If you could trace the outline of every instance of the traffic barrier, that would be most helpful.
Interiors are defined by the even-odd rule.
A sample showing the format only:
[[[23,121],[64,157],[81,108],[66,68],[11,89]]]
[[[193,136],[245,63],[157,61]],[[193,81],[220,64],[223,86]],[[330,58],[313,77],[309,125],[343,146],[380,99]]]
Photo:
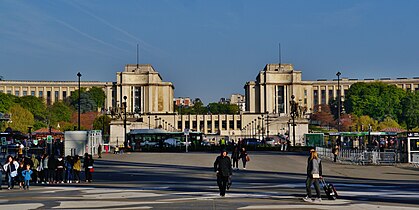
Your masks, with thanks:
[[[397,152],[387,152],[373,151],[357,150],[341,149],[338,154],[338,158],[339,162],[346,163],[356,164],[361,165],[392,165],[396,164],[397,156]],[[332,160],[335,159],[331,148],[316,147],[316,150],[320,156],[320,157]],[[419,156],[418,161],[419,163]]]

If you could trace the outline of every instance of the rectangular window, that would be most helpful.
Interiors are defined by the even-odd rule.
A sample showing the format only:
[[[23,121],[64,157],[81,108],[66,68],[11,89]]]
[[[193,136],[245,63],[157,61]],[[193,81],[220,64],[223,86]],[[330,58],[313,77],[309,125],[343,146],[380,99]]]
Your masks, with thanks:
[[[190,121],[188,120],[189,121],[185,121],[185,129],[190,129]]]
[[[63,99],[66,99],[67,97],[67,91],[63,91]]]
[[[241,120],[237,120],[237,128],[240,129],[241,129],[242,125],[241,127]]]
[[[318,105],[319,104],[318,97],[318,90],[314,90],[313,93],[313,98],[314,100],[313,101],[314,105]]]
[[[196,130],[197,128],[197,121],[193,121],[192,124],[192,129]]]
[[[215,130],[218,131],[219,129],[219,122],[217,119],[215,122]]]
[[[141,111],[141,87],[135,87],[134,94],[134,112],[136,113],[140,113]]]
[[[54,94],[55,102],[58,102],[59,98],[59,91],[55,91],[55,96]]]
[[[182,121],[178,121],[178,129],[182,129]]]
[[[234,120],[229,120],[229,129],[234,129]]]
[[[43,91],[39,91],[39,98],[43,98]]]
[[[227,121],[226,120],[222,120],[222,129],[225,130],[227,129]]]
[[[326,104],[326,90],[321,90],[321,104]]]
[[[307,90],[305,88],[304,92],[304,96],[307,96]]]
[[[348,90],[344,90],[344,94],[343,98],[345,98],[346,94],[347,96]]]
[[[15,91],[15,96],[19,96],[20,94],[20,92],[19,91]]]
[[[11,90],[7,90],[7,94],[12,94],[12,91]]]
[[[27,91],[23,91],[23,96],[27,96]]]
[[[47,105],[51,105],[51,91],[47,91]]]
[[[329,101],[333,100],[334,98],[333,90],[329,90]]]
[[[304,104],[307,104],[307,98],[304,98]]]
[[[278,112],[280,113],[284,113],[285,111],[285,105],[284,86],[276,86],[278,87],[278,91],[277,95],[278,101]]]
[[[31,91],[31,96],[35,96],[35,91]]]

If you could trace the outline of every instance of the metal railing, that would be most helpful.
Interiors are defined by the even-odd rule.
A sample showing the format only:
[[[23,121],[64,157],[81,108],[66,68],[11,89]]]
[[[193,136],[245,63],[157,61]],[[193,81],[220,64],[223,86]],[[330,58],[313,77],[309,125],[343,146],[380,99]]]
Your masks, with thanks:
[[[397,152],[388,152],[372,151],[358,150],[340,149],[338,155],[337,159],[340,162],[355,164],[362,165],[370,165],[368,164],[377,165],[395,165],[397,161]],[[321,157],[327,159],[334,160],[334,155],[331,148],[316,147],[316,150]]]

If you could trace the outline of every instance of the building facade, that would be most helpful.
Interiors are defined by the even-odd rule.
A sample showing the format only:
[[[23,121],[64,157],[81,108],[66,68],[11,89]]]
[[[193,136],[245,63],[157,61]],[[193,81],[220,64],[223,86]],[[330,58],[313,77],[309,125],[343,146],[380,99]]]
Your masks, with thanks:
[[[255,81],[249,81],[244,85],[246,101],[246,112],[255,113],[269,113],[276,114],[280,116],[290,116],[290,111],[291,95],[295,96],[295,100],[298,104],[298,115],[303,116],[312,113],[315,106],[322,104],[328,104],[331,100],[336,99],[340,94],[342,102],[351,85],[360,82],[381,82],[394,85],[407,91],[419,91],[419,77],[411,78],[402,78],[392,79],[388,78],[374,79],[365,79],[361,80],[357,79],[340,78],[338,88],[338,79],[326,80],[320,79],[316,81],[302,81],[302,72],[295,70],[292,64],[281,64],[280,69],[278,64],[268,64],[258,74]]]
[[[182,131],[188,129],[206,134],[213,134],[238,138],[262,138],[269,135],[288,134],[290,141],[295,142],[290,134],[294,128],[296,135],[295,140],[296,144],[304,144],[303,134],[308,132],[308,117],[316,105],[326,104],[341,94],[342,101],[351,85],[358,82],[373,82],[378,81],[389,84],[393,84],[407,91],[419,91],[419,78],[406,78],[388,79],[390,78],[360,80],[343,78],[339,80],[339,89],[337,80],[302,81],[302,71],[295,70],[292,64],[268,64],[256,75],[256,80],[247,82],[244,87],[246,95],[234,94],[230,99],[230,103],[245,104],[245,109],[240,114],[230,115],[218,115],[214,114],[200,115],[180,115],[174,108],[175,103],[174,96],[174,87],[172,83],[163,81],[161,76],[150,64],[133,65],[128,63],[122,71],[116,73],[116,82],[93,82],[81,81],[81,87],[88,88],[95,86],[103,88],[107,97],[105,106],[112,118],[110,133],[110,144],[124,141],[124,133],[134,129],[160,128],[170,131]],[[51,104],[59,100],[63,100],[78,88],[78,81],[20,81],[0,80],[0,92],[22,96],[30,95],[43,98],[46,104]],[[298,105],[294,119],[296,123],[292,127],[291,112],[292,95],[296,96],[294,100]],[[124,120],[126,124],[126,131],[124,127]]]
[[[0,92],[10,94],[21,97],[24,96],[33,96],[38,97],[43,99],[48,106],[58,101],[63,100],[72,95],[74,91],[78,90],[78,81],[38,81],[4,80],[0,80]],[[87,90],[92,87],[99,87],[104,88],[106,95],[106,88],[104,87],[112,86],[111,82],[85,81],[81,81],[80,84],[81,88],[86,88]]]

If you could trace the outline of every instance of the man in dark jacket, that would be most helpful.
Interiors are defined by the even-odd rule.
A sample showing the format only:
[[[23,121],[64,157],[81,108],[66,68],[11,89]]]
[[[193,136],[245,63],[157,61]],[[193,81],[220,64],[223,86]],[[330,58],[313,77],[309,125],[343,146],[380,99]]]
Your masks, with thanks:
[[[220,192],[220,196],[224,197],[225,195],[227,185],[229,177],[232,175],[232,167],[230,158],[227,155],[227,151],[223,150],[220,156],[217,157],[214,163],[214,171],[216,172],[217,176],[217,183],[219,187]]]

